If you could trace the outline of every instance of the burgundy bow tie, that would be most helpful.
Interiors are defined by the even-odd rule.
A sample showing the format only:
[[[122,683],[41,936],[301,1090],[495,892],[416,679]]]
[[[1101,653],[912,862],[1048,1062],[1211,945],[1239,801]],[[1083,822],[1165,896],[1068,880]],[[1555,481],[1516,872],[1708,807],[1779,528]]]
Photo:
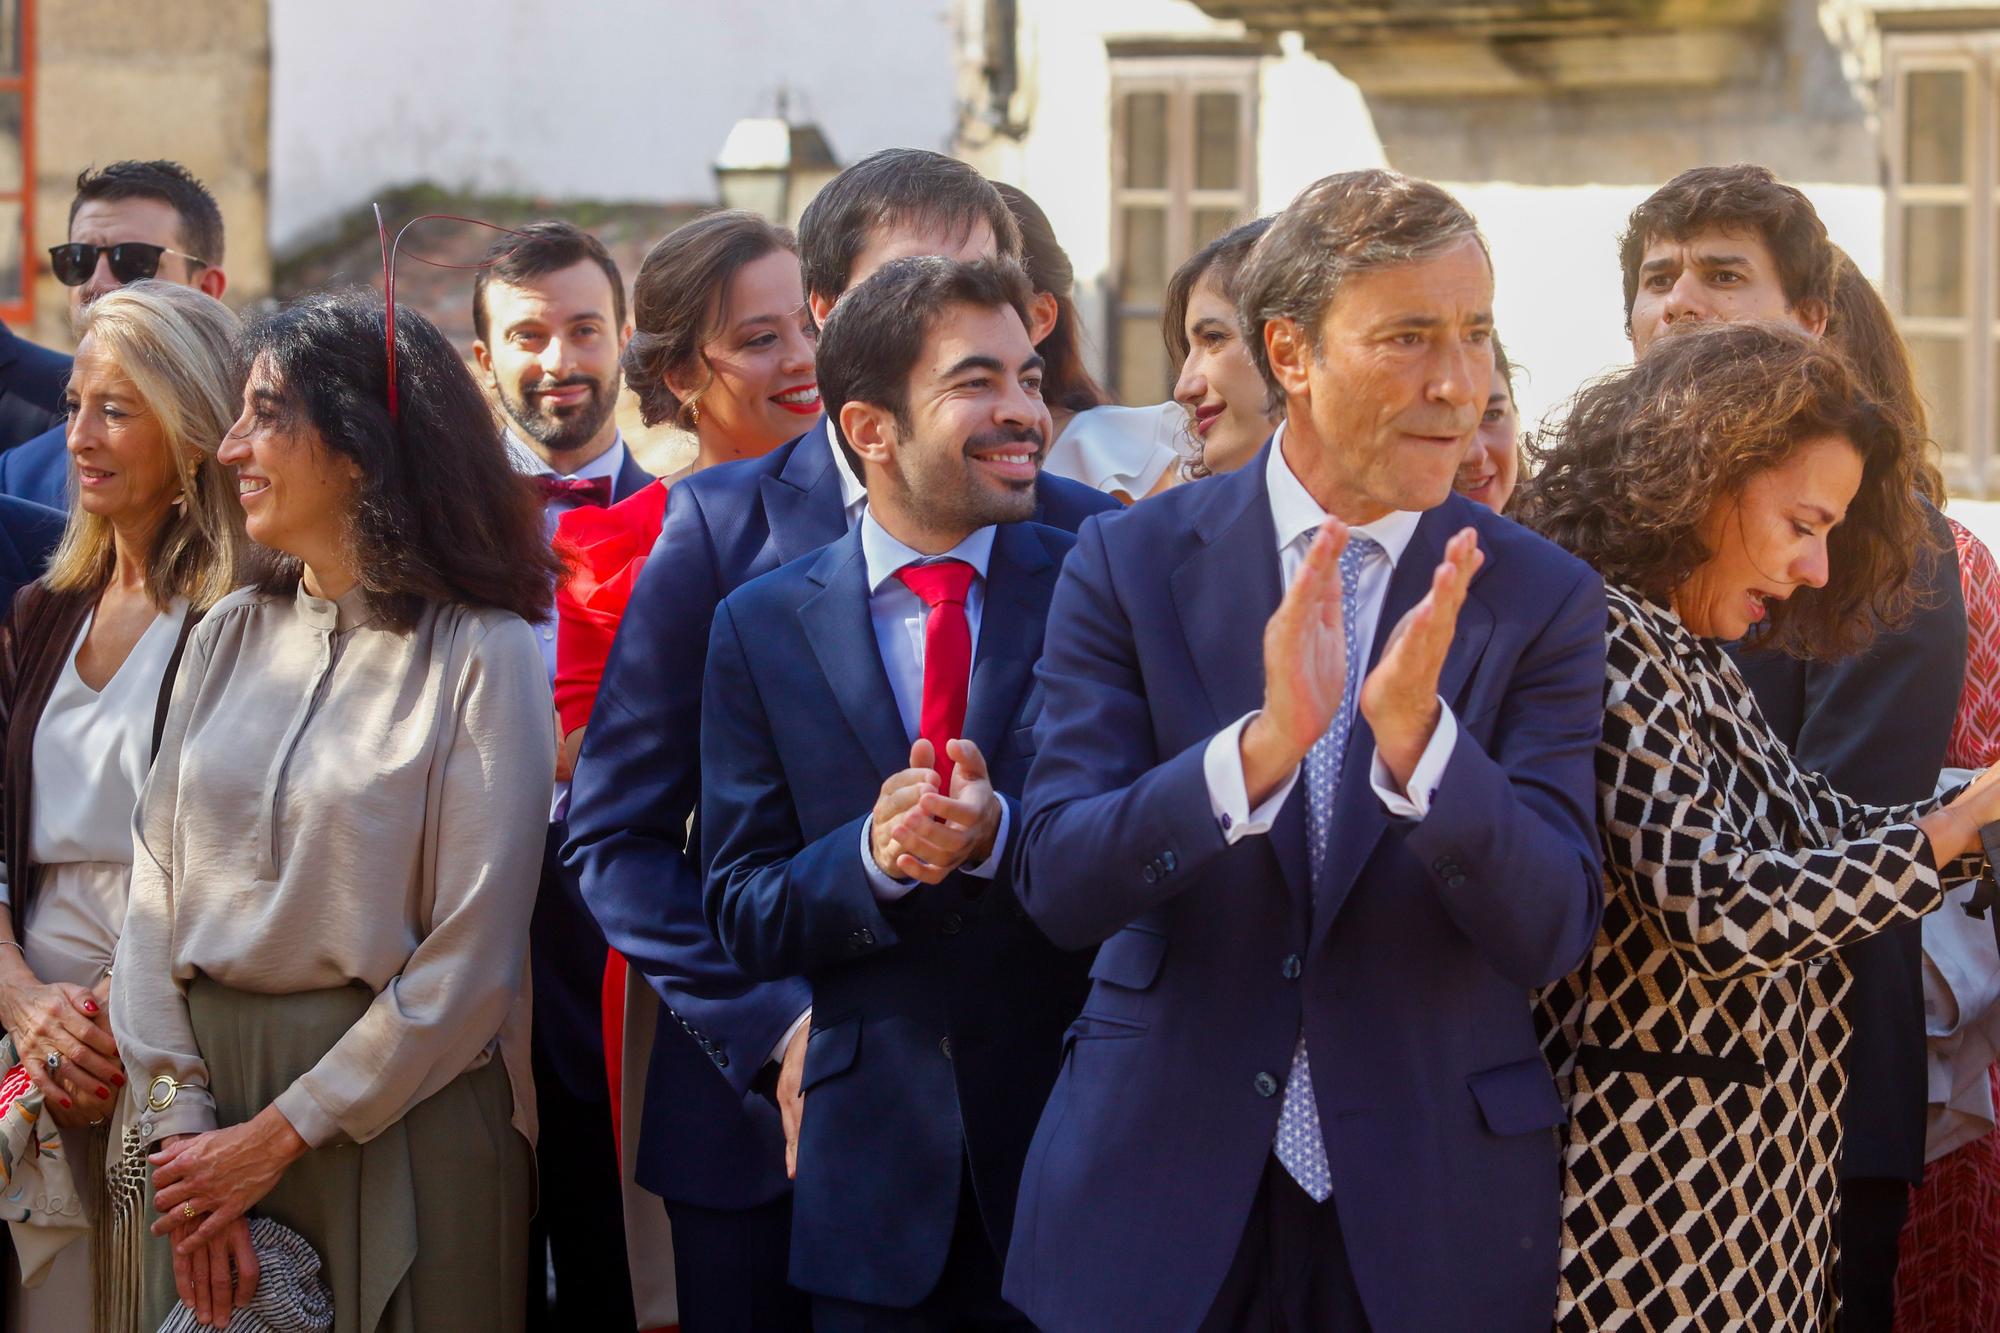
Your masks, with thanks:
[[[558,477],[540,473],[531,478],[544,502],[561,501],[576,506],[586,505],[604,507],[612,502],[612,479],[608,476],[587,479]]]

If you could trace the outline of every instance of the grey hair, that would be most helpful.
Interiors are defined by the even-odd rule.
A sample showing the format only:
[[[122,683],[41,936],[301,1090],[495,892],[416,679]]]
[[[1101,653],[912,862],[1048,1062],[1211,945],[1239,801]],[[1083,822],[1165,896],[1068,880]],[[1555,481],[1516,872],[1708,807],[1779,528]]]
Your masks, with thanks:
[[[1490,253],[1473,217],[1451,194],[1435,184],[1387,170],[1375,169],[1329,175],[1307,187],[1281,212],[1251,252],[1237,278],[1239,331],[1267,387],[1267,412],[1280,411],[1285,397],[1271,366],[1264,340],[1264,329],[1273,319],[1288,318],[1299,325],[1316,355],[1319,350],[1322,321],[1342,281],[1351,274],[1407,264],[1436,255],[1470,237],[1477,240],[1490,265]]]

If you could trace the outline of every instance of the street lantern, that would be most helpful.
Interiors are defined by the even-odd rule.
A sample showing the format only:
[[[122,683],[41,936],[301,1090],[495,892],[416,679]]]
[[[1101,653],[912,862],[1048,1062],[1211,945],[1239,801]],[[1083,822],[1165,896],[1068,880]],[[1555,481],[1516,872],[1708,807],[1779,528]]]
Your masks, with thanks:
[[[729,133],[714,166],[720,196],[724,207],[746,209],[789,226],[796,226],[800,213],[818,190],[840,170],[821,129],[812,124],[794,125],[781,116],[749,118],[738,121]]]

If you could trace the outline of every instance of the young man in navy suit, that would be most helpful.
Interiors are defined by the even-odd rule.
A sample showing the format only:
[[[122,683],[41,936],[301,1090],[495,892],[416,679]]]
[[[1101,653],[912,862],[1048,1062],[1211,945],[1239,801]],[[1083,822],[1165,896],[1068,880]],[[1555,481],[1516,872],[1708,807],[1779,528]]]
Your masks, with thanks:
[[[1021,902],[1059,947],[1102,946],[1023,1176],[1004,1292],[1040,1326],[1061,1333],[1109,1328],[1524,1333],[1549,1327],[1557,1281],[1559,1101],[1530,1020],[1529,989],[1563,976],[1585,957],[1602,913],[1593,757],[1602,722],[1605,608],[1600,580],[1576,559],[1452,492],[1452,477],[1479,421],[1491,372],[1491,265],[1472,218],[1440,188],[1373,170],[1322,179],[1279,215],[1238,278],[1245,339],[1285,420],[1259,459],[1233,474],[1178,489],[1084,529],[1058,584],[1039,674],[1046,692],[1019,851]]]
[[[844,537],[858,523],[866,492],[823,421],[765,457],[707,468],[673,486],[661,538],[638,584],[610,656],[573,784],[567,857],[607,938],[656,987],[670,1010],[654,1041],[640,1144],[640,1182],[664,1197],[671,1218],[683,1324],[693,1332],[805,1328],[810,1312],[785,1283],[791,1222],[785,1120],[795,1132],[810,993],[803,979],[753,982],[722,951],[701,912],[705,851],[688,833],[703,778],[697,745],[709,626],[720,599],[750,579]],[[861,160],[828,183],[805,211],[799,229],[802,268],[814,314],[824,322],[844,293],[891,259],[904,256],[1019,257],[1019,230],[997,191],[970,167],[937,153],[895,148]],[[1061,478],[1042,477],[1036,485],[1037,520],[1072,532],[1087,515],[1117,506],[1107,497]]]
[[[70,373],[72,358],[24,339],[0,322],[0,450],[7,450],[51,430],[61,431],[64,424],[63,395]]]
[[[51,269],[66,286],[72,321],[90,301],[128,282],[150,278],[192,287],[219,299],[226,288],[223,221],[213,196],[186,168],[171,160],[122,161],[80,173],[70,207],[67,242],[50,250]],[[56,383],[55,417],[43,432],[0,453],[0,493],[68,511],[70,462],[60,404],[64,382]]]
[[[868,485],[867,507],[856,529],[820,552],[753,581],[724,599],[715,617],[703,697],[701,838],[711,853],[706,910],[725,949],[751,976],[806,978],[814,1001],[797,1146],[791,1270],[793,1284],[813,1294],[816,1330],[1029,1328],[1000,1297],[1000,1271],[1022,1159],[1057,1063],[1062,1031],[1082,1001],[1087,957],[1057,952],[1020,911],[1012,886],[1021,788],[1030,762],[1042,623],[1071,535],[1033,523],[1036,479],[1052,428],[1040,391],[1042,361],[1028,335],[1030,285],[1014,264],[914,258],[891,262],[841,303],[823,331],[817,368],[825,402]]]
[[[558,766],[542,880],[531,926],[534,1076],[542,1131],[536,1144],[541,1203],[531,1231],[530,1327],[633,1330],[636,1322],[625,1240],[621,1178],[605,1064],[601,996],[608,946],[560,858],[567,773]],[[566,221],[531,222],[491,246],[472,286],[473,356],[508,425],[508,441],[517,469],[542,491],[546,528],[552,539],[560,515],[573,507],[616,503],[653,481],[624,443],[615,418],[622,351],[631,334],[621,271],[599,240]],[[537,629],[551,681],[556,661],[554,614]],[[548,1308],[545,1256],[556,1276],[556,1307]]]

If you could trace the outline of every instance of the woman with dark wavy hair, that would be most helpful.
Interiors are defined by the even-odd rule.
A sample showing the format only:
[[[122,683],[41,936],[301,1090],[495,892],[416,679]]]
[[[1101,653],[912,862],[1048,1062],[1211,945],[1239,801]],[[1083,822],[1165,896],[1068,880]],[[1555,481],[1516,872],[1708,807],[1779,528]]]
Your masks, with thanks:
[[[2000,784],[1990,772],[1945,800],[1898,808],[1861,806],[1795,766],[1722,646],[1763,622],[1769,645],[1807,658],[1856,651],[1911,611],[1913,563],[1927,542],[1907,418],[1873,403],[1841,354],[1791,327],[1738,323],[1694,328],[1658,340],[1636,367],[1589,385],[1535,450],[1539,466],[1516,500],[1520,519],[1586,560],[1604,576],[1610,609],[1605,731],[1597,756],[1606,882],[1604,923],[1585,967],[1538,998],[1545,1048],[1568,1100],[1558,1329],[1819,1331],[1830,1327],[1842,1051],[1850,1029],[1838,1006],[1851,978],[1837,950],[1853,941],[1938,908],[1946,885],[1980,870],[1979,826],[2000,817]]]
[[[253,1209],[293,1229],[319,1253],[340,1330],[522,1329],[534,1114],[523,975],[555,757],[549,687],[531,621],[546,618],[556,571],[535,497],[511,469],[494,415],[453,347],[426,319],[406,308],[396,318],[397,410],[390,410],[383,306],[376,297],[312,295],[246,330],[243,410],[219,454],[235,473],[250,537],[264,548],[254,584],[220,600],[191,637],[137,820],[131,900],[116,960],[110,1012],[140,1111],[114,1179],[114,1206],[134,1218],[148,1150],[155,1211],[141,1307],[117,1326],[155,1329],[176,1293],[207,1324],[224,1325],[258,1283],[245,1217]]]

